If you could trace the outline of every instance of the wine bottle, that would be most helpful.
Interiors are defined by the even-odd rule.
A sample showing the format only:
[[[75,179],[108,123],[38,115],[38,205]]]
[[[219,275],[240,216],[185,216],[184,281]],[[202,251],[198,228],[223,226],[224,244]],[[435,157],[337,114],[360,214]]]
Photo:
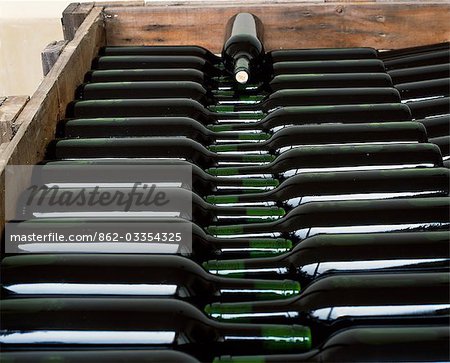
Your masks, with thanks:
[[[306,61],[329,60],[374,59],[378,58],[378,53],[374,48],[364,47],[360,47],[356,48],[325,48],[303,49],[288,49],[274,50],[267,53],[268,60],[273,63],[291,61]]]
[[[122,55],[131,56],[135,55],[158,56],[193,56],[205,59],[207,61],[213,64],[221,64],[221,58],[217,56],[204,47],[188,45],[179,45],[157,46],[151,45],[153,46],[108,46],[102,47],[99,51],[99,56],[113,56]]]
[[[408,142],[427,142],[427,136],[425,127],[421,124],[417,122],[407,122],[388,123],[335,124],[304,125],[300,126],[290,126],[277,131],[267,140],[255,143],[239,143],[233,144],[229,143],[209,146],[209,150],[216,152],[258,152],[262,153],[267,152],[274,155],[278,155],[285,150],[302,145],[343,144],[358,144]],[[235,135],[239,137],[239,133]]]
[[[269,83],[270,91],[275,91],[284,89],[319,88],[352,88],[389,87],[393,86],[391,78],[388,74],[384,73],[330,73],[328,74],[295,74],[279,75],[273,78]]]
[[[221,276],[242,278],[287,279],[299,281],[303,289],[317,279],[330,275],[388,272],[449,272],[450,266],[449,235],[447,231],[429,232],[378,233],[331,235],[317,235],[306,239],[300,243],[291,251],[275,257],[263,258],[226,260],[213,260],[203,263],[204,268],[211,273]]]
[[[209,110],[197,101],[190,99],[177,99],[169,98],[167,99],[124,99],[76,101],[69,104],[67,108],[67,118],[74,118],[109,117],[163,117],[189,117],[195,119],[205,125],[217,123],[223,119],[227,120],[234,119],[240,122],[244,119],[257,120],[264,116],[263,112],[257,111],[234,113],[225,113],[223,114]]]
[[[357,327],[346,329],[333,334],[320,346],[308,352],[300,354],[255,356],[224,356],[215,359],[212,363],[296,363],[300,362],[311,363],[334,362],[361,363],[377,362],[381,363],[404,362],[449,362],[450,338],[449,327],[444,325],[397,326],[386,325],[381,326]]]
[[[86,100],[131,99],[160,99],[171,98],[175,99],[182,98],[192,99],[219,112],[258,111],[268,112],[275,108],[283,106],[341,104],[376,103],[391,103],[400,102],[400,96],[398,91],[392,87],[354,88],[284,89],[275,92],[265,97],[258,95],[247,95],[236,98],[234,94],[207,91],[203,86],[195,82],[180,82],[176,81],[154,82],[139,81],[141,82],[112,82],[83,84],[77,89],[76,98]],[[424,86],[422,93],[430,93],[443,92],[443,86],[433,84],[429,86]],[[415,87],[406,85],[411,88]]]
[[[2,263],[2,288],[8,298],[57,296],[62,297],[130,297],[158,297],[175,298],[190,302],[198,307],[203,307],[210,302],[243,301],[281,299],[297,295],[300,291],[300,283],[293,281],[253,280],[221,277],[210,274],[195,262],[183,257],[174,255],[128,254],[31,254],[3,258]]]
[[[92,362],[101,363],[126,363],[130,362],[137,363],[172,363],[176,362],[191,363],[200,363],[197,359],[184,353],[173,350],[107,350],[101,349],[99,350],[56,350],[22,351],[2,352],[2,361],[5,363],[25,363],[48,362],[54,361],[68,363]]]
[[[274,256],[289,251],[292,247],[292,241],[281,238],[235,238],[231,239],[217,238],[208,234],[199,226],[191,222],[174,217],[170,218],[159,218],[121,219],[114,217],[106,219],[60,218],[32,219],[21,222],[9,222],[9,227],[21,235],[43,234],[51,232],[66,236],[75,231],[80,234],[95,236],[89,243],[83,242],[62,243],[46,242],[34,240],[19,245],[13,253],[25,252],[30,253],[87,253],[150,254],[154,253],[161,254],[173,254],[185,256],[197,262],[220,258],[221,259]],[[173,231],[184,230],[191,231],[191,246],[187,240],[176,241],[169,243],[155,241],[151,243],[116,242],[112,243],[100,239],[98,233],[110,233],[125,221],[129,230],[133,233],[146,233],[154,227],[173,224]],[[180,223],[184,226],[180,229],[176,224]]]
[[[384,325],[388,320],[390,325],[402,324],[413,325],[438,324],[447,324],[450,317],[449,291],[448,287],[450,274],[446,273],[375,273],[371,274],[357,274],[328,276],[318,280],[311,284],[297,297],[281,300],[259,302],[227,303],[216,303],[206,306],[205,310],[209,316],[218,320],[236,323],[246,322],[270,324],[306,324],[310,326],[316,344],[324,341],[333,333],[341,329],[358,325]]]
[[[437,137],[443,135],[450,135],[450,114],[443,115],[430,117],[423,119],[419,119],[415,121],[422,123],[425,126],[428,137],[432,138]]]
[[[430,142],[436,144],[439,148],[444,158],[448,158],[450,154],[450,135],[445,135],[447,136],[443,136],[432,138],[431,137]]]
[[[391,77],[393,84],[415,82],[434,79],[441,78],[446,78],[450,77],[450,66],[449,62],[444,64],[440,64],[428,66],[424,66],[408,68],[392,70],[386,73]]]
[[[330,88],[308,89],[287,89],[274,92],[260,102],[245,104],[235,104],[233,100],[228,102],[224,101],[219,105],[210,106],[209,109],[222,113],[229,113],[247,111],[260,111],[267,113],[279,107],[294,106],[317,106],[321,105],[352,104],[366,104],[389,103],[395,103],[400,102],[400,93],[394,88],[375,87],[373,88]]]
[[[433,116],[448,114],[450,109],[450,97],[438,97],[433,99],[417,101],[410,101],[405,104],[410,108],[412,115],[414,119],[420,119],[428,117]]]
[[[304,204],[297,207],[278,220],[264,223],[258,223],[222,226],[211,226],[207,228],[208,232],[216,236],[257,237],[280,237],[290,239],[295,243],[308,237],[318,234],[379,232],[444,230],[450,226],[449,210],[450,204],[450,197],[431,197],[429,198],[411,198],[388,200],[317,202]]]
[[[76,92],[76,98],[86,100],[130,99],[154,99],[177,98],[185,98],[192,99],[205,105],[214,104],[216,101],[213,94],[209,92],[200,84],[196,82],[184,81],[148,81],[130,82],[119,82],[89,83],[80,85]]]
[[[89,71],[85,76],[85,82],[92,83],[149,81],[153,82],[168,81],[176,81],[181,82],[186,81],[198,83],[208,90],[215,92],[219,95],[229,95],[230,93],[236,97],[243,94],[265,94],[284,89],[319,88],[380,87],[392,87],[393,85],[391,78],[388,74],[384,73],[307,74],[282,75],[274,77],[270,82],[261,82],[251,85],[234,84],[224,77],[210,77],[197,69],[118,69],[116,70],[97,70]]]
[[[259,18],[252,14],[248,13],[238,13],[227,22],[224,45],[222,51],[222,56],[225,68],[232,74],[237,82],[243,84],[247,83],[249,79],[255,79],[262,68],[265,54],[264,47],[262,42],[263,38],[263,26]]]
[[[116,138],[63,139],[61,140],[54,140],[48,148],[49,158],[65,159],[88,158],[110,158],[114,157],[127,158],[174,158],[187,160],[203,168],[220,165],[222,163],[258,163],[269,162],[275,158],[270,155],[222,155],[210,151],[201,144],[191,139],[182,137],[138,137],[136,138],[124,137]]]
[[[381,52],[379,52],[379,57],[383,59],[389,59],[401,57],[418,54],[420,53],[436,51],[449,49],[450,42],[444,42],[428,45],[419,46],[404,48],[397,49]]]
[[[436,96],[448,96],[450,91],[450,78],[441,78],[437,79],[406,83],[396,84],[395,88],[400,92],[400,95],[403,100]]]
[[[438,50],[430,52],[424,52],[417,54],[410,55],[383,60],[387,70],[408,68],[422,66],[439,64],[444,63],[448,63],[450,56],[450,51],[447,46],[447,49],[442,50]]]
[[[214,355],[227,354],[290,353],[308,350],[311,346],[311,334],[307,327],[295,325],[285,326],[281,325],[239,324],[220,323],[208,318],[191,304],[173,299],[92,298],[92,299],[67,298],[63,299],[11,299],[3,301],[1,309],[2,327],[0,342],[3,350],[24,349],[42,349],[88,348],[117,348],[176,349],[194,356],[201,361],[211,361]]]
[[[326,74],[286,74],[276,76],[268,82],[261,83],[251,86],[245,86],[231,87],[227,88],[228,91],[234,91],[234,96],[237,97],[241,94],[262,94],[269,95],[274,92],[287,89],[307,89],[330,88],[359,88],[382,87],[392,87],[393,83],[389,75],[385,73],[330,73]],[[218,86],[220,95],[220,88],[226,88]]]
[[[362,170],[385,169],[400,169],[422,167],[431,167],[442,166],[442,158],[439,148],[433,144],[423,144],[412,143],[406,144],[357,145],[353,146],[306,146],[289,150],[282,153],[273,161],[262,165],[211,168],[206,171],[216,176],[241,175],[263,175],[283,181],[292,176],[304,172]]]
[[[216,83],[213,79],[201,71],[196,69],[186,68],[170,68],[166,69],[122,69],[100,70],[92,70],[87,72],[84,80],[88,83],[123,82],[142,81],[150,81],[154,82],[169,81],[177,81],[181,82],[185,81],[198,83],[204,86],[205,88],[216,87],[218,82]]]
[[[195,140],[201,144],[208,145],[230,141],[237,142],[256,142],[267,139],[271,136],[262,132],[216,132],[212,131],[196,120],[186,117],[122,117],[118,118],[98,118],[76,119],[66,119],[60,122],[57,127],[57,137],[76,138],[122,137],[161,136],[183,136]]]
[[[89,186],[81,185],[77,188],[60,188],[32,191],[23,195],[24,200],[16,215],[19,220],[24,220],[32,218],[39,218],[60,217],[75,218],[79,217],[106,218],[110,216],[118,216],[123,218],[144,217],[156,217],[175,216],[194,221],[201,226],[206,226],[212,224],[249,223],[264,220],[277,219],[283,216],[285,212],[282,208],[274,207],[249,207],[217,206],[204,201],[201,197],[189,190],[182,188],[169,188],[141,185],[128,188]]]
[[[290,125],[305,125],[323,123],[347,123],[376,122],[391,122],[412,120],[411,111],[407,105],[399,103],[388,103],[386,104],[339,105],[315,106],[282,107],[269,113],[259,121],[248,121],[242,120],[238,123],[213,125],[209,127],[215,131],[248,130],[261,130],[265,132],[270,132],[273,128]]]
[[[380,170],[309,173],[299,174],[291,177],[272,190],[260,193],[256,192],[246,194],[224,195],[210,195],[205,199],[211,203],[222,205],[228,204],[244,206],[277,206],[289,211],[304,203],[316,201],[386,199],[437,196],[449,196],[450,190],[450,172],[445,168],[416,168],[412,169]]]
[[[187,68],[196,69],[211,75],[214,76],[218,76],[222,75],[222,71],[220,68],[204,59],[197,56],[166,55],[162,56],[152,55],[116,55],[114,56],[101,56],[94,59],[92,63],[92,69],[106,70],[115,69],[156,69]]]
[[[80,183],[99,182],[97,172],[91,177],[86,168],[92,168],[96,166],[100,166],[102,173],[108,181],[108,174],[117,181],[124,183],[128,183],[131,188],[136,181],[133,175],[124,174],[120,174],[120,181],[118,178],[117,168],[124,165],[129,166],[142,167],[144,171],[146,167],[156,167],[160,166],[177,168],[178,166],[187,167],[191,170],[192,178],[190,182],[182,178],[178,175],[174,176],[166,173],[158,174],[153,173],[148,182],[154,183],[159,186],[165,185],[163,183],[172,183],[176,186],[192,190],[200,196],[206,196],[211,194],[236,193],[244,193],[274,189],[280,182],[274,179],[248,178],[225,178],[213,176],[207,173],[201,168],[187,161],[174,159],[126,159],[114,158],[106,159],[84,159],[52,161],[43,161],[44,165],[40,165],[42,172],[35,176],[36,180],[40,185],[49,184],[73,184],[74,180],[73,175],[77,174],[77,179]]]
[[[305,73],[309,74],[320,73],[366,73],[385,72],[385,67],[383,61],[376,59],[360,59],[356,60],[337,60],[303,61],[291,61],[277,62],[273,64],[273,75],[275,76],[285,74],[298,74]]]

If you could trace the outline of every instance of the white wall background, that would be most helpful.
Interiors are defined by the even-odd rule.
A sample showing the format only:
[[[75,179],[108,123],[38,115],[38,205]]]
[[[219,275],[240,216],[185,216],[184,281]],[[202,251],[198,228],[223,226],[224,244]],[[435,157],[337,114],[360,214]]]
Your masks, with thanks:
[[[68,4],[77,0],[32,0],[24,1],[0,0],[0,96],[19,95],[32,95],[43,78],[40,53],[51,41],[63,39],[62,29],[60,20],[62,12]]]

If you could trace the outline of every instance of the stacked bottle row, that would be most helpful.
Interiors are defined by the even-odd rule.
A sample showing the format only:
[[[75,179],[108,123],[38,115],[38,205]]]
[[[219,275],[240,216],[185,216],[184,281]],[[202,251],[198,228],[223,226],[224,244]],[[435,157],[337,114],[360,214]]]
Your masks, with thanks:
[[[78,188],[70,185],[74,173],[84,165],[108,167],[117,165],[191,167],[191,184],[163,189],[174,198],[192,200],[192,204],[176,210],[177,217],[158,216],[158,209],[135,206],[123,213],[110,206],[94,216],[83,206],[42,208],[49,196],[44,193],[17,213],[18,231],[61,230],[75,229],[83,234],[124,222],[134,223],[133,232],[146,232],[150,225],[188,223],[192,231],[192,249],[141,243],[131,251],[126,243],[122,249],[94,241],[88,245],[73,243],[62,252],[50,244],[29,245],[25,255],[6,256],[2,263],[2,317],[0,342],[6,358],[16,363],[58,358],[66,362],[209,362],[448,361],[450,304],[449,293],[449,170],[444,167],[440,148],[429,141],[429,128],[443,130],[444,110],[449,101],[441,81],[449,76],[442,66],[449,44],[381,53],[369,48],[263,51],[259,20],[250,14],[240,14],[232,19],[221,59],[201,47],[106,47],[101,51],[57,131],[57,138],[49,146],[43,183],[60,185],[59,193]],[[121,187],[101,186],[127,193],[133,177],[122,174]],[[237,49],[236,36],[251,38],[250,47]],[[153,181],[166,183],[181,182],[168,176],[155,176]],[[92,188],[93,180],[84,174],[85,189]],[[137,219],[141,212],[152,214]]]

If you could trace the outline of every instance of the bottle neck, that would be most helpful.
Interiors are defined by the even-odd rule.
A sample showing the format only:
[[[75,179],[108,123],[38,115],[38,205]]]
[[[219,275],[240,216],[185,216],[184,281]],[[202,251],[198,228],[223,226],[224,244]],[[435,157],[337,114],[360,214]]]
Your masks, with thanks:
[[[241,152],[245,151],[256,152],[261,153],[259,154],[267,153],[270,145],[270,140],[265,141],[249,143],[241,143],[237,144],[237,143],[230,144],[230,143],[219,145],[210,146],[210,150],[216,152]]]
[[[255,234],[260,235],[264,233],[270,234],[270,237],[277,237],[279,233],[272,231],[277,231],[276,227],[279,220],[274,221],[258,223],[244,224],[240,224],[217,226],[210,226],[206,228],[207,232],[215,236],[228,236],[225,238],[237,237],[241,235],[250,235]]]
[[[213,152],[215,151],[210,151],[213,158],[219,163],[249,163],[254,164],[267,163],[273,161],[275,158],[275,156],[268,154],[255,155],[253,154],[220,154]],[[217,148],[214,146],[210,146],[208,150],[214,150]]]
[[[206,236],[206,240],[208,243],[208,248],[214,245],[214,255],[218,258],[248,258],[269,257],[279,255],[291,250],[292,248],[292,242],[281,238],[269,239],[257,238],[253,239],[245,238],[233,238],[229,239],[225,238],[219,238],[207,235]]]
[[[276,189],[272,189],[272,190],[264,192],[260,192],[243,194],[234,194],[214,195],[210,195],[206,197],[206,201],[213,204],[223,205],[224,204],[254,204],[260,206],[268,206],[275,205],[276,203],[273,195]],[[266,180],[265,178],[260,180]]]
[[[270,162],[270,163],[262,165],[257,165],[237,167],[218,167],[207,169],[207,172],[213,175],[218,176],[228,176],[264,174],[262,177],[264,178],[266,177],[271,178],[273,174],[274,162]],[[270,159],[275,160],[275,157],[272,155],[255,155],[256,158]],[[248,155],[247,157],[251,159],[251,155]]]
[[[249,223],[260,222],[258,221],[276,220],[281,218],[286,214],[282,208],[272,207],[250,207],[228,206],[217,206],[209,204],[210,209],[213,209],[218,222],[227,224],[240,222]]]
[[[277,187],[279,183],[278,180],[274,179],[247,178],[237,178],[217,177],[207,174],[209,178],[213,178],[215,183],[215,190],[222,193],[229,192],[231,188],[233,190],[237,189],[241,191],[249,192],[271,190]]]
[[[216,141],[217,144],[230,143],[228,142],[238,143],[255,144],[257,146],[263,143],[261,142],[270,138],[269,134],[258,131],[248,132],[250,131],[238,132],[239,131],[233,132],[234,131],[228,132],[225,131],[221,132],[217,132],[209,131],[207,134]],[[219,151],[221,150],[216,150],[210,149],[213,151]]]
[[[251,279],[229,278],[208,274],[208,278],[212,280],[215,286],[217,300],[224,302],[255,301],[256,300],[273,300],[282,299],[299,295],[300,291],[300,285],[297,281],[285,280],[278,281],[274,280]]]
[[[219,333],[220,344],[222,349],[220,349],[222,354],[246,354],[257,354],[261,353],[272,354],[276,353],[283,354],[310,350],[312,342],[311,333],[309,328],[304,326],[296,325],[284,326],[286,325],[267,325],[263,324],[259,325],[251,324],[233,324],[213,322],[214,326]]]
[[[203,263],[203,267],[210,273],[221,276],[240,278],[267,278],[271,279],[290,278],[296,278],[295,271],[292,273],[289,257],[289,251],[285,254],[279,256],[264,258],[237,259],[231,260],[211,260]]]
[[[307,352],[302,353],[298,354],[273,354],[269,355],[247,356],[224,356],[218,357],[213,360],[213,363],[300,363],[322,363],[320,353],[316,348]]]

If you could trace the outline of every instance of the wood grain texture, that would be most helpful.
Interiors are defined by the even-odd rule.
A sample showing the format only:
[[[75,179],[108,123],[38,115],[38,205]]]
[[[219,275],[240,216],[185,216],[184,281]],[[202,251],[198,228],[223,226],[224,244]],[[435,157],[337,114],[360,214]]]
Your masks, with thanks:
[[[47,75],[55,63],[67,43],[66,39],[59,41],[55,41],[47,45],[45,49],[41,53],[41,57],[43,72],[43,76]]]
[[[315,1],[311,2],[289,1],[281,4],[273,2],[246,2],[244,6],[231,2],[216,1],[201,4],[195,3],[171,3],[164,5],[154,4],[143,7],[118,7],[108,6],[104,9],[107,40],[107,45],[157,45],[194,44],[203,46],[216,53],[221,51],[223,43],[225,23],[234,14],[240,12],[251,12],[260,17],[264,25],[266,50],[288,48],[304,48],[366,46],[382,49],[392,49],[448,41],[450,37],[450,28],[447,23],[450,16],[450,3],[438,1],[434,2],[331,2]]]
[[[73,3],[69,4],[63,12],[61,21],[62,23],[64,38],[65,40],[69,41],[73,39],[77,30],[78,29],[94,6],[94,3]]]
[[[23,108],[24,108],[29,99],[29,96],[10,96],[3,98],[0,102],[0,143],[9,142],[14,134],[18,127],[15,122]]]
[[[80,27],[73,40],[67,44],[54,66],[33,95],[28,103],[20,114],[16,121],[20,126],[11,142],[2,151],[0,162],[0,175],[1,179],[0,190],[0,230],[4,227],[5,216],[4,212],[4,178],[6,165],[30,165],[35,164],[43,159],[47,145],[54,137],[56,125],[59,119],[64,117],[66,108],[69,102],[73,100],[75,89],[83,81],[84,75],[90,68],[93,57],[97,54],[99,47],[105,45],[105,38],[101,8],[93,8]]]

